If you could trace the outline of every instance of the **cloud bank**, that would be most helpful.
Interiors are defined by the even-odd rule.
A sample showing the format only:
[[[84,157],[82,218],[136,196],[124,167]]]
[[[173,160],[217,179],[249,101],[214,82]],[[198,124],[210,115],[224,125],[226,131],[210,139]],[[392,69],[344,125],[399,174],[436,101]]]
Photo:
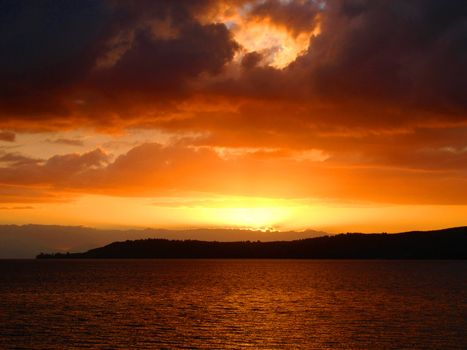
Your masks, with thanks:
[[[287,197],[310,197],[366,200],[379,202],[467,204],[467,73],[467,5],[466,1],[404,0],[284,1],[238,1],[216,0],[131,2],[114,0],[69,2],[45,1],[41,3],[6,1],[0,5],[0,50],[0,130],[0,141],[12,144],[18,134],[60,132],[79,129],[114,135],[132,130],[157,130],[174,137],[172,143],[143,142],[117,157],[100,148],[38,159],[8,148],[0,149],[0,179],[4,202],[52,201],[81,193],[99,193],[134,196],[191,191]],[[44,136],[51,144],[83,146],[81,139]]]

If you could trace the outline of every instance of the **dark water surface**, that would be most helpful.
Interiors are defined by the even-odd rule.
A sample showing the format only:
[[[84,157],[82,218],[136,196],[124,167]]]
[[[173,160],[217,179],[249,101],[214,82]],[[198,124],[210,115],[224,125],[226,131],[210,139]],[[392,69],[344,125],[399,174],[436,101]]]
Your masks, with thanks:
[[[36,261],[30,260],[16,261],[0,260],[0,349],[7,349],[221,349],[467,349],[467,261],[393,261],[253,260],[178,260]]]

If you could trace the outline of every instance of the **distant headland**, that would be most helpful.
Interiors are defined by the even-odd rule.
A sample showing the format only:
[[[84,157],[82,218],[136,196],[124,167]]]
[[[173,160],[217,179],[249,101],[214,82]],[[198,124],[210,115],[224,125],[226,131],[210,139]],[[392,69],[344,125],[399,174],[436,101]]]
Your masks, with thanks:
[[[390,234],[383,233],[373,234],[351,233],[288,241],[276,241],[272,242],[250,241],[226,242],[190,240],[145,239],[116,242],[81,253],[66,253],[38,254],[37,259],[146,259],[150,258],[167,259],[175,258],[254,259],[467,259],[467,226],[433,231],[418,231]]]

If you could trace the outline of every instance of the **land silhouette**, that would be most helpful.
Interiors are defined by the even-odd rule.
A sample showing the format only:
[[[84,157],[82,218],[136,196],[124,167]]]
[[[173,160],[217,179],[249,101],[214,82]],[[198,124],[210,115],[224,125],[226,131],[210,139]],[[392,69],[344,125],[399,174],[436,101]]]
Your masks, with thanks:
[[[236,228],[208,228],[174,229],[147,228],[143,229],[101,229],[79,226],[45,225],[27,224],[29,225],[0,225],[0,258],[33,258],[40,252],[82,252],[118,241],[143,239],[156,237],[172,240],[181,240],[194,239],[206,241],[212,241],[219,240],[232,242],[250,240],[273,241],[292,240],[322,236],[329,233],[314,230],[296,231],[266,231]]]
[[[118,258],[216,258],[295,259],[467,259],[467,226],[433,231],[416,231],[393,234],[381,233],[375,234],[350,233],[287,241],[276,241],[272,242],[250,241],[227,242],[190,240],[144,239],[116,242],[81,253],[66,253],[38,254],[37,259],[95,259]]]

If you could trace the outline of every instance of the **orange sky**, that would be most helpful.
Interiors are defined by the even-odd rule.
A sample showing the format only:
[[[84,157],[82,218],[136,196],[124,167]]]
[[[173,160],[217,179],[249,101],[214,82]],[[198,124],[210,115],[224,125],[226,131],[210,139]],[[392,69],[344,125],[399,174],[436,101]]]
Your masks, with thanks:
[[[396,231],[466,225],[467,210],[467,127],[465,39],[461,2],[352,1],[291,0],[251,1],[204,0],[194,1],[142,1],[135,3],[112,0],[70,5],[17,4],[0,17],[10,30],[1,35],[0,86],[0,223],[39,223],[109,227],[239,227],[282,230],[311,228],[330,231]]]

